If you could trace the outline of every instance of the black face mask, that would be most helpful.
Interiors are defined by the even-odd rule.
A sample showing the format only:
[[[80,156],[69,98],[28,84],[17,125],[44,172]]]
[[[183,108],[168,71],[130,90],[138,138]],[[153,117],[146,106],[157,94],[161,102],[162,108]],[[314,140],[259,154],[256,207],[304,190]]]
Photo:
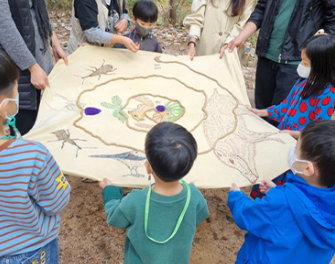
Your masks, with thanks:
[[[152,28],[147,28],[140,26],[136,21],[135,27],[136,25],[136,33],[140,35],[142,37],[144,37],[148,35],[152,30]]]

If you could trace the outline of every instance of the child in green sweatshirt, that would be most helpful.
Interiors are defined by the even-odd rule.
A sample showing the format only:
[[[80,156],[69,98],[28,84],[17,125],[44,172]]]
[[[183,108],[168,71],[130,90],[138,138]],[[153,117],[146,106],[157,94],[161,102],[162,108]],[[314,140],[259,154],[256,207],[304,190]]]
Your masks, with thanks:
[[[189,261],[193,238],[197,227],[209,214],[206,201],[199,190],[192,184],[188,184],[182,179],[190,171],[197,156],[197,144],[191,133],[181,126],[173,123],[163,122],[151,129],[147,135],[145,143],[145,152],[147,159],[145,166],[148,174],[154,177],[155,183],[141,190],[134,190],[123,198],[121,188],[112,185],[108,178],[99,184],[103,190],[103,195],[108,224],[123,229],[127,229],[127,236],[125,247],[124,263],[138,264],[142,263],[149,264],[187,264]]]

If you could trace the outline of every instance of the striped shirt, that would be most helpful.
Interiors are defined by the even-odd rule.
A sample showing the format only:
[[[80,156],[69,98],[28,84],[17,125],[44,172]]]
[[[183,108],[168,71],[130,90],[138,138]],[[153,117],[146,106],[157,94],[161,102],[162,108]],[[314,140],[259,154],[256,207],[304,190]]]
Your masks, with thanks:
[[[21,139],[17,140],[9,140],[0,146],[0,256],[20,254],[36,250],[42,247],[50,242],[58,236],[60,225],[60,218],[59,213],[68,203],[70,196],[70,186],[50,152],[41,144],[37,142]]]

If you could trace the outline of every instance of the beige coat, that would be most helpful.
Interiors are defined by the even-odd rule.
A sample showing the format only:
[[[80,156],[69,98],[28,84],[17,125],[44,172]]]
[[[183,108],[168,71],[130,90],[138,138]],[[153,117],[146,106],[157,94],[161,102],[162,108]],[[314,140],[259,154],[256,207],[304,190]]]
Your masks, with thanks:
[[[193,0],[190,14],[183,20],[184,26],[189,27],[189,36],[193,36],[198,38],[196,49],[196,56],[218,54],[223,45],[229,42],[239,35],[250,16],[254,8],[255,0],[246,0],[246,5],[242,15],[233,17],[229,16],[229,10],[230,0],[216,0],[216,7],[211,4],[210,0]]]

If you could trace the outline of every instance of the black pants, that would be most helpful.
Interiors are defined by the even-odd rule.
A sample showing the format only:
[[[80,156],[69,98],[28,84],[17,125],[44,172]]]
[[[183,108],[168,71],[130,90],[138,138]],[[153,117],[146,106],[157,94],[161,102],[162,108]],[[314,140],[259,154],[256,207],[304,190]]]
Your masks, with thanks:
[[[22,136],[28,133],[33,126],[34,126],[37,116],[40,103],[41,99],[41,90],[37,90],[36,88],[36,94],[35,92],[36,100],[35,98],[36,102],[37,110],[23,110],[19,108],[19,111],[17,115],[16,116],[16,126],[20,132]]]
[[[36,120],[38,111],[36,110],[19,110],[18,114],[16,116],[16,126],[22,135],[23,135],[29,132],[29,131],[33,126]]]
[[[255,103],[257,109],[264,109],[272,105],[277,105],[281,103],[287,96],[291,90],[298,79],[300,78],[297,72],[297,66],[293,65],[278,63],[272,61],[266,58],[262,57],[258,57],[258,61],[256,74],[255,97]]]

